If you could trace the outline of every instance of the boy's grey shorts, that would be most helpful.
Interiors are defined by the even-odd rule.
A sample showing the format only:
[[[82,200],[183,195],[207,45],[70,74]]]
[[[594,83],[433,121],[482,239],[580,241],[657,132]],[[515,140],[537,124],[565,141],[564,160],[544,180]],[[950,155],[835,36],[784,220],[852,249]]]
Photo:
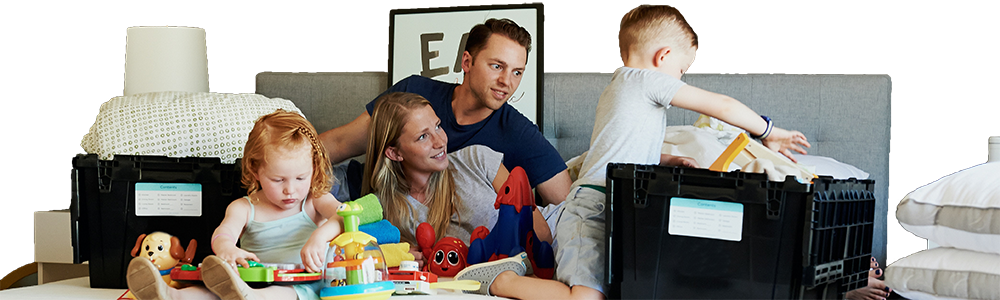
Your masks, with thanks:
[[[556,252],[556,264],[555,279],[565,283],[570,286],[580,285],[589,287],[606,294],[604,285],[605,259],[605,216],[606,194],[593,189],[584,187],[577,187],[570,191],[566,201],[562,203],[562,210],[558,216],[553,247]]]

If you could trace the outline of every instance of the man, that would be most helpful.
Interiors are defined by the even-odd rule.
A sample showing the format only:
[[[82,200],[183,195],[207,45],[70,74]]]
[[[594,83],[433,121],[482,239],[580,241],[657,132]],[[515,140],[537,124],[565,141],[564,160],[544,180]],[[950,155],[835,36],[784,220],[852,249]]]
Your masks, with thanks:
[[[567,196],[571,183],[565,164],[556,150],[541,134],[537,127],[507,102],[518,87],[524,71],[531,42],[530,33],[509,19],[490,19],[483,24],[475,25],[470,32],[462,56],[463,84],[446,83],[415,75],[401,80],[383,93],[408,92],[419,94],[430,101],[449,139],[447,150],[451,152],[475,144],[485,145],[504,154],[504,165],[509,169],[519,166],[526,170],[531,184],[535,187],[545,203],[560,204]],[[368,142],[366,133],[369,128],[374,99],[359,117],[346,125],[321,133],[320,138],[328,152],[331,161],[335,163],[364,153]]]

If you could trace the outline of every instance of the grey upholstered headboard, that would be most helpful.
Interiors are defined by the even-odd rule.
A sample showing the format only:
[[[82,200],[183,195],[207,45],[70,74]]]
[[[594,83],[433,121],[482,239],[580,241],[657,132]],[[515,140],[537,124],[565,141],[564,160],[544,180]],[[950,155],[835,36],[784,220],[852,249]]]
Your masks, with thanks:
[[[812,144],[809,154],[831,157],[867,171],[876,182],[876,214],[872,254],[882,262],[886,261],[886,224],[889,175],[890,115],[891,82],[889,76],[882,75],[687,74],[681,79],[693,86],[732,96],[756,111],[772,118],[776,126],[802,131]],[[268,97],[292,100],[320,132],[345,124],[361,114],[364,105],[387,88],[387,74],[383,72],[337,73],[286,73],[264,72],[256,76],[256,92]],[[566,160],[588,149],[598,98],[612,76],[607,73],[546,73],[543,94],[543,132]],[[669,125],[691,125],[699,114],[681,109],[668,109]]]
[[[364,111],[364,105],[372,100],[387,88],[388,75],[384,72],[318,73],[289,73],[261,72],[256,77],[256,93],[272,98],[283,98],[294,102],[319,133],[338,127],[352,121]]]

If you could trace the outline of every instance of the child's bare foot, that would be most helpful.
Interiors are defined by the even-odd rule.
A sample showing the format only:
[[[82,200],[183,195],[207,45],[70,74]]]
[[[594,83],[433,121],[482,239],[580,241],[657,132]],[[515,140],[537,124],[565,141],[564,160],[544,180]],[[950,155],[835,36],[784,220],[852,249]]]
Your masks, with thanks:
[[[883,272],[875,258],[871,258],[870,269],[869,273],[868,284],[866,287],[860,288],[847,292],[845,296],[847,299],[858,300],[883,300],[890,295],[892,289],[886,286],[883,281],[877,278],[882,276]]]
[[[143,300],[147,299],[164,300],[172,299],[169,295],[170,288],[162,278],[158,269],[148,258],[140,257],[135,257],[130,262],[127,271],[127,284],[132,294],[138,299]]]
[[[212,255],[207,257],[202,264],[201,271],[202,279],[206,287],[222,299],[238,299],[245,300],[258,299],[252,288],[249,287],[241,278],[233,266],[217,256]]]

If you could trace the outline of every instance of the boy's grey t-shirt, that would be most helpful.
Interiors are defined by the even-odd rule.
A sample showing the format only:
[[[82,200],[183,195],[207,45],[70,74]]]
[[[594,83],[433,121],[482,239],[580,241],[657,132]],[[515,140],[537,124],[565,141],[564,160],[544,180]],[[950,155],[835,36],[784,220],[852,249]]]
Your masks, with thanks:
[[[492,184],[503,159],[503,154],[483,145],[473,145],[448,154],[454,180],[457,193],[462,199],[462,206],[457,214],[453,215],[448,231],[445,235],[458,238],[469,245],[472,231],[479,226],[485,226],[492,231],[497,221],[498,212],[494,205],[497,196]],[[426,222],[429,208],[407,194],[407,201],[413,209],[412,228],[416,228],[421,222]]]
[[[595,121],[589,151],[584,159],[579,176],[573,187],[584,185],[606,186],[606,165],[611,162],[621,163],[658,164],[667,125],[665,110],[670,107],[670,102],[677,92],[685,83],[669,75],[651,70],[622,67],[615,71],[609,84],[600,96],[596,110]]]

